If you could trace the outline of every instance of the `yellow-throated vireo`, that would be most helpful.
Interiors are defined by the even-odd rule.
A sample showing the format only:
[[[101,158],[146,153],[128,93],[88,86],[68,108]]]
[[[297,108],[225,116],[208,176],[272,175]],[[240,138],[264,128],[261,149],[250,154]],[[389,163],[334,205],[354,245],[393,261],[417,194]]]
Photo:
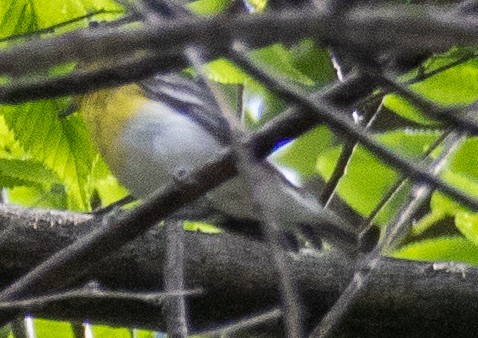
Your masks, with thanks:
[[[120,87],[103,89],[83,95],[78,101],[79,108],[83,115],[96,145],[113,172],[136,198],[144,198],[175,178],[179,172],[188,172],[201,165],[229,144],[229,132],[228,125],[221,113],[213,97],[206,88],[194,80],[175,74],[154,76],[141,82]],[[275,219],[280,220],[282,230],[286,233],[304,235],[309,238],[324,237],[328,242],[352,249],[356,242],[356,236],[335,213],[324,209],[313,195],[288,183],[266,160],[260,166],[274,173],[273,178],[264,186],[267,194],[274,202]],[[244,221],[257,221],[257,217],[252,199],[240,178],[233,178],[206,194],[203,198],[212,209],[236,219]]]

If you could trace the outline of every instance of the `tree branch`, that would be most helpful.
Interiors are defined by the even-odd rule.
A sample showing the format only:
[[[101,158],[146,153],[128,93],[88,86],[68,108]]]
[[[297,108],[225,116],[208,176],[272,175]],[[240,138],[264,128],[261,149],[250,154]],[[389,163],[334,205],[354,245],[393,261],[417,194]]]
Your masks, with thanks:
[[[407,336],[423,334],[427,336],[451,334],[464,335],[478,329],[474,314],[478,311],[478,269],[457,263],[430,263],[405,261],[386,258],[377,268],[364,295],[359,298],[341,328],[342,334],[356,336],[362,334],[378,336],[399,332]],[[205,294],[187,297],[192,332],[216,327],[231,320],[249,317],[251,313],[263,313],[278,305],[279,295],[277,275],[267,246],[232,235],[210,235],[189,232],[185,234],[185,260],[186,290],[204,289]],[[62,247],[72,242],[82,233],[90,231],[91,223],[77,223],[90,217],[73,213],[4,207],[0,207],[0,222],[3,233],[0,249],[0,284],[5,285]],[[92,278],[109,290],[156,292],[163,290],[162,280],[165,245],[164,229],[154,228],[97,264],[77,286]],[[165,330],[165,322],[160,306],[130,299],[90,299],[58,301],[31,311],[36,316],[69,320],[82,320],[86,318],[99,323]],[[333,303],[353,274],[353,267],[337,254],[322,254],[312,253],[294,257],[292,267],[310,319],[315,320]],[[260,329],[280,330],[277,321]]]
[[[422,10],[410,11],[407,5],[358,9],[347,14],[347,18],[338,21],[326,11],[287,10],[253,15],[242,14],[235,17],[195,17],[157,23],[132,29],[122,29],[107,27],[100,27],[96,29],[82,29],[49,39],[29,41],[23,45],[0,52],[0,74],[8,74],[22,76],[64,63],[79,60],[114,64],[121,60],[131,59],[131,55],[146,54],[141,66],[148,71],[134,72],[129,81],[137,81],[142,73],[144,78],[153,72],[164,72],[188,66],[187,61],[182,56],[182,50],[192,43],[196,43],[204,47],[208,52],[203,58],[208,59],[226,55],[228,46],[234,41],[244,41],[253,48],[261,47],[277,42],[293,42],[300,38],[311,37],[317,40],[321,45],[340,44],[346,45],[348,49],[365,50],[380,46],[384,46],[420,52],[444,50],[456,45],[478,45],[477,29],[478,20],[471,16],[464,17],[463,13],[430,6],[420,6]],[[16,86],[1,88],[0,97],[1,102],[18,102],[19,97],[31,99],[35,97],[35,89],[41,88],[41,82],[17,82]],[[76,90],[69,89],[70,93],[90,90],[87,80]],[[59,92],[55,95],[66,95],[59,84],[53,87]],[[124,79],[130,75],[116,76]],[[25,94],[20,95],[21,88]],[[29,75],[24,80],[28,81]]]

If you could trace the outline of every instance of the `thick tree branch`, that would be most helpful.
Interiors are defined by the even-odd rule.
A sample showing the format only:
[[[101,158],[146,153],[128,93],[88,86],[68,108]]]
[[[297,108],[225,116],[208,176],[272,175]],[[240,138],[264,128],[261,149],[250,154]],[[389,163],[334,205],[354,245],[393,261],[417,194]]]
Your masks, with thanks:
[[[478,269],[462,264],[424,263],[385,259],[375,270],[365,294],[360,298],[342,327],[342,333],[380,335],[400,332],[408,336],[417,334],[428,336],[449,334],[453,330],[454,335],[470,333],[478,328],[474,314],[478,309]],[[200,330],[214,327],[229,320],[248,316],[252,313],[262,313],[278,304],[279,295],[276,272],[267,246],[231,235],[210,235],[188,232],[185,237],[185,260],[186,290],[204,290],[204,294],[188,297],[192,330]],[[89,232],[90,223],[76,223],[89,217],[72,213],[0,207],[0,222],[3,233],[0,249],[0,284],[5,285],[60,248],[74,241],[80,233]],[[81,284],[92,278],[103,287],[112,290],[157,292],[163,289],[162,278],[165,250],[163,229],[154,228],[95,266]],[[166,328],[159,306],[129,299],[93,298],[62,300],[32,311],[35,315],[50,318],[73,320],[91,319],[96,322],[161,329]],[[310,318],[315,319],[334,302],[353,273],[353,265],[336,254],[319,255],[311,253],[293,257],[292,266]],[[277,329],[276,322],[268,329]]]
[[[45,91],[44,80],[31,83],[28,76],[14,85],[3,87],[0,92],[0,102],[16,102],[43,97],[90,90],[98,86],[111,84],[111,79],[116,79],[116,85],[146,77],[155,72],[164,72],[188,66],[182,52],[190,43],[198,43],[209,52],[203,56],[207,59],[226,55],[228,46],[234,41],[246,41],[252,48],[261,47],[277,42],[293,42],[305,37],[312,37],[322,45],[338,44],[347,46],[349,50],[367,50],[382,46],[416,52],[441,51],[457,45],[478,45],[478,20],[472,16],[464,16],[462,12],[433,7],[420,6],[420,10],[409,10],[408,5],[364,9],[351,11],[344,20],[338,20],[324,10],[309,11],[290,10],[252,15],[243,14],[233,18],[228,16],[190,18],[158,23],[133,29],[123,29],[103,27],[94,30],[88,29],[79,30],[49,39],[31,41],[11,49],[0,52],[0,73],[21,76],[60,64],[79,60],[114,65],[120,63],[116,70],[108,69],[108,76],[100,76],[99,84],[91,82],[91,74],[83,74],[85,81],[77,81],[78,86],[72,88],[72,79],[61,78],[48,80],[49,91]],[[126,60],[131,60],[131,56],[139,53],[143,56],[135,61],[139,64],[133,67],[121,63]]]

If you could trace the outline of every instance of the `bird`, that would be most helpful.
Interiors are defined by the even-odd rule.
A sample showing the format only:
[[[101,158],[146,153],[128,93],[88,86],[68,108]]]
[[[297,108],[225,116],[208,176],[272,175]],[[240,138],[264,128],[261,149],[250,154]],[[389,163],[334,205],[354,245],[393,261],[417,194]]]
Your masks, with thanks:
[[[155,75],[140,82],[117,87],[105,88],[79,96],[75,101],[83,116],[86,125],[96,146],[113,173],[126,188],[138,199],[143,199],[181,175],[203,165],[216,154],[231,144],[229,125],[214,98],[202,81],[176,73]],[[357,247],[357,236],[351,225],[332,211],[321,206],[314,195],[289,183],[271,163],[262,160],[259,168],[267,173],[267,182],[263,186],[265,195],[273,200],[272,207],[276,219],[280,220],[280,229],[285,238],[302,238],[317,245],[321,238],[345,251],[355,251]],[[200,206],[224,216],[226,229],[255,236],[263,234],[252,197],[244,189],[246,183],[239,176],[225,182],[202,196]]]

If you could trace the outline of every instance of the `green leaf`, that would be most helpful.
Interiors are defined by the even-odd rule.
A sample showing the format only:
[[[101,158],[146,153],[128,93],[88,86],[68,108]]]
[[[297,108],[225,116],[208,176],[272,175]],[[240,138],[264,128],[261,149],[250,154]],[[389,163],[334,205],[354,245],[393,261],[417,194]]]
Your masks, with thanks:
[[[204,68],[206,74],[209,79],[224,84],[237,84],[244,85],[244,120],[249,128],[256,128],[277,115],[284,109],[285,105],[265,87],[253,79],[234,64],[226,59],[219,59],[208,63]],[[276,44],[261,49],[252,51],[250,55],[260,61],[266,63],[274,70],[282,76],[288,79],[301,84],[312,85],[313,81],[302,73],[295,65],[292,53],[280,44]],[[261,110],[257,112],[257,105],[261,106]]]
[[[246,79],[251,78],[234,64],[226,59],[218,59],[213,61],[212,61],[205,65],[204,70],[205,73],[208,78],[216,82],[227,84],[240,84],[244,83]]]
[[[383,101],[384,106],[393,111],[402,117],[409,120],[422,125],[429,126],[439,126],[441,123],[422,114],[420,110],[410,103],[405,99],[401,97],[396,94],[388,94],[384,96]]]
[[[376,157],[361,147],[357,147],[353,154],[344,176],[341,180],[338,189],[339,196],[343,199],[355,210],[363,215],[369,215],[382,198],[390,189],[395,183],[398,176],[396,171],[376,158]],[[426,131],[417,131],[406,129],[376,135],[375,137],[385,145],[397,152],[399,155],[415,158],[424,153],[434,141],[438,137],[439,133]],[[322,153],[317,160],[317,170],[325,179],[329,179],[334,169],[342,148],[336,147],[328,151]],[[396,198],[393,203],[389,205],[389,211],[382,216],[378,221],[380,223],[384,222],[390,218],[399,206],[406,191],[406,188]]]
[[[0,186],[10,188],[8,195],[10,203],[33,207],[42,207],[56,209],[66,209],[68,205],[66,193],[62,183],[58,176],[51,170],[42,163],[31,158],[14,138],[14,134],[7,128],[3,116],[0,116]]]
[[[455,153],[450,162],[448,169],[454,172],[457,172],[467,176],[470,176],[478,181],[478,166],[476,165],[478,162],[478,138],[474,137],[468,137],[459,148]]]
[[[354,151],[350,162],[347,168],[346,173],[340,182],[337,191],[339,196],[345,200],[353,209],[363,215],[369,215],[381,199],[384,194],[392,188],[396,181],[397,177],[396,171],[378,160],[369,152],[361,147],[357,147]],[[320,155],[317,161],[317,170],[327,181],[331,176],[341,152],[342,147],[335,147],[335,148]]]
[[[442,175],[443,179],[450,184],[455,187],[472,196],[478,197],[478,169],[476,165],[478,162],[478,138],[472,137],[467,139],[458,149],[450,160],[448,166]],[[432,210],[444,213],[449,216],[455,216],[457,212],[465,211],[469,210],[441,193],[437,192],[432,195],[431,206]]]
[[[111,20],[122,15],[123,9],[119,4],[112,0],[57,0],[45,1],[9,0],[5,0],[0,9],[0,38],[32,31],[53,26],[72,19],[78,18],[90,13],[101,11],[108,11],[93,18],[96,20]],[[81,20],[64,26],[56,28],[54,34],[58,34],[74,28],[85,27],[89,21]]]
[[[422,65],[422,74],[419,74],[417,70],[414,75],[432,74],[450,68],[450,65],[454,65],[457,61],[461,61],[458,63],[463,63],[468,62],[472,59],[476,57],[476,53],[477,51],[476,47],[454,47],[443,53],[439,54],[435,54],[426,60]]]
[[[478,197],[478,181],[466,174],[451,171],[447,170],[441,175],[444,181],[473,197]],[[449,216],[454,216],[457,212],[462,211],[469,211],[469,209],[460,205],[452,199],[448,197],[444,194],[440,192],[435,192],[432,197],[431,206],[432,210],[437,211],[444,213]]]
[[[120,16],[120,12],[124,10],[117,2],[110,0],[57,0],[55,1],[31,1],[35,15],[34,18],[35,19],[37,28],[43,28],[62,23],[69,20],[83,16],[89,13],[93,13],[102,10],[113,12],[118,11],[118,13],[103,14],[93,19],[107,19],[111,20]],[[84,20],[79,22],[71,24],[66,27],[56,30],[56,33],[60,33],[63,31],[86,26],[88,21]]]
[[[68,191],[76,202],[77,195],[81,197],[82,204],[79,204],[79,209],[90,210],[90,199],[93,186],[92,177],[99,159],[99,155],[95,147],[91,141],[89,133],[85,124],[82,118],[78,113],[60,121],[65,138],[65,147],[71,160],[66,163],[63,169],[65,176],[62,177],[69,190]]]
[[[439,211],[433,210],[425,215],[419,219],[418,223],[414,224],[412,228],[411,235],[414,236],[418,236],[422,234],[429,229],[439,221],[444,219],[446,215],[445,213]]]
[[[42,188],[38,188],[30,186],[21,186],[10,188],[8,191],[8,196],[10,204],[14,204],[31,207],[38,207],[50,209],[68,209],[68,197],[63,185],[54,185],[48,190]]]
[[[14,336],[12,332],[11,327],[10,325],[6,325],[0,328],[0,338],[14,338]]]
[[[28,158],[20,144],[15,138],[14,134],[7,126],[3,116],[0,114],[0,158],[11,159],[25,159]]]
[[[251,58],[264,63],[270,66],[270,68],[283,77],[287,79],[301,84],[310,86],[314,84],[314,83],[309,77],[305,75],[295,66],[293,57],[291,52],[285,48],[282,44],[276,44],[262,48],[254,50],[250,52]]]
[[[190,231],[203,232],[201,233],[215,234],[220,233],[223,231],[222,230],[215,226],[207,223],[202,222],[190,221],[185,221],[184,220],[183,225],[184,230]]]
[[[35,334],[37,338],[70,338],[74,337],[73,330],[72,332],[71,324],[67,322],[47,320],[41,319],[34,319],[34,326]]]
[[[34,29],[35,27],[31,19],[32,17],[32,11],[31,7],[29,3],[25,1],[13,0],[4,0],[0,9],[0,39],[12,35],[17,34],[21,34]]]
[[[156,336],[155,332],[146,330],[135,329],[134,332],[134,338],[156,338]]]
[[[73,115],[61,121],[58,117],[58,112],[67,108],[67,100],[43,100],[15,106],[2,106],[0,110],[3,114],[8,127],[15,132],[16,137],[27,153],[36,160],[41,162],[48,168],[58,175],[67,188],[70,208],[74,210],[88,210],[91,186],[89,184],[91,173],[98,156],[91,143],[85,126],[80,116]]]
[[[471,196],[478,197],[478,170],[476,164],[478,160],[478,139],[474,137],[466,140],[456,152],[449,162],[448,166],[442,175],[442,177],[446,182]],[[430,206],[432,212],[448,216],[455,217],[455,226],[469,239],[474,241],[475,239],[473,223],[475,219],[471,210],[463,206],[440,192],[435,192],[432,196]]]
[[[272,162],[284,167],[285,167],[295,170],[303,180],[308,177],[317,173],[316,165],[318,156],[331,148],[334,144],[335,137],[327,126],[320,126],[315,128],[277,150],[269,157]]]
[[[313,40],[309,39],[304,39],[291,49],[291,55],[293,59],[293,62],[298,71],[304,74],[315,82],[314,87],[319,88],[337,79],[337,74],[332,62],[329,52],[323,49],[317,47]]]
[[[301,72],[295,65],[292,53],[287,50],[282,44],[275,44],[270,46],[255,50],[250,52],[250,56],[258,61],[263,62],[270,66],[271,70],[275,71],[279,74],[287,79],[301,84],[310,85],[314,84],[312,80]],[[204,66],[204,70],[208,79],[225,84],[242,84],[248,81],[256,81],[230,61],[222,58],[210,62]]]
[[[400,155],[405,157],[412,158],[420,156],[426,152],[434,142],[441,134],[441,131],[404,128],[380,134],[377,135],[377,139]]]
[[[104,178],[96,180],[94,186],[98,193],[101,200],[101,204],[103,207],[111,204],[119,200],[124,197],[128,194],[128,190],[118,182],[118,181],[114,176],[110,174],[110,175]]]
[[[392,257],[404,259],[427,261],[458,261],[475,265],[478,265],[478,247],[468,240],[461,237],[442,237],[434,239],[426,240],[411,244],[405,246],[391,254]]]
[[[188,8],[197,14],[202,15],[213,15],[221,13],[230,6],[231,0],[199,0],[187,4]]]
[[[95,15],[95,19],[109,20],[113,20],[124,14],[125,10],[120,1],[110,0],[80,0],[80,2],[83,6],[86,13],[93,13],[97,12],[101,10],[108,12],[109,13],[102,14],[97,17]],[[72,16],[70,13],[70,19]]]
[[[50,188],[54,184],[59,184],[61,183],[58,177],[50,170],[46,168],[39,162],[32,160],[0,159],[0,187],[10,187],[24,185],[29,186]]]
[[[476,81],[478,74],[478,63],[475,59],[459,65],[458,65],[420,82],[414,84],[409,87],[418,94],[423,96],[428,99],[444,106],[460,106],[470,104],[478,98],[478,81]],[[399,97],[395,94],[389,94],[384,97],[383,103],[386,107],[403,117],[424,125],[436,125],[436,121],[431,120],[405,100]]]
[[[455,218],[455,222],[456,226],[465,237],[469,240],[476,245],[478,245],[478,214],[474,213],[464,212],[458,212]]]
[[[415,84],[411,86],[414,91],[437,103],[444,105],[465,105],[470,104],[478,98],[478,81],[475,80],[478,76],[478,62],[474,59],[467,62],[451,68],[432,77],[424,81]]]
[[[81,0],[65,0],[63,1],[32,1],[30,2],[34,12],[34,18],[38,28],[45,28],[68,20],[74,17],[78,17],[87,14]]]
[[[131,332],[129,329],[125,328],[114,328],[109,326],[103,325],[92,325],[93,337],[96,338],[132,338]]]

